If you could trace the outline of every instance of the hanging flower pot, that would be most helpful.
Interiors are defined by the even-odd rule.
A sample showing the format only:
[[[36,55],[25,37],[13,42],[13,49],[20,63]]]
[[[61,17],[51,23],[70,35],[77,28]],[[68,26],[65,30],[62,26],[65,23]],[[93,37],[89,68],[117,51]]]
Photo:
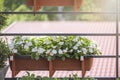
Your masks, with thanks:
[[[33,6],[34,8],[34,12],[35,12],[41,8],[43,6],[73,6],[75,11],[77,11],[80,7],[82,4],[83,0],[27,0],[26,2],[28,6]]]

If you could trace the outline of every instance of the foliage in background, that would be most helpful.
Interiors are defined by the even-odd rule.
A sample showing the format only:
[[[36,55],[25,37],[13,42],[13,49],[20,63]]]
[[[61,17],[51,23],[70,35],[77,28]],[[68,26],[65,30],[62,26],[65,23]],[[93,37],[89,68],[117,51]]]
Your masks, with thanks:
[[[9,24],[15,21],[38,21],[36,20],[41,21],[41,20],[44,21],[48,21],[48,20],[52,21],[56,20],[60,20],[58,16],[60,15],[56,14],[49,14],[51,15],[43,14],[37,14],[35,17],[33,14],[19,15],[13,14],[15,15],[10,15],[9,18]],[[4,6],[6,9],[6,11],[19,11],[17,12],[22,11],[27,11],[25,12],[33,11],[31,7],[26,6],[25,2],[26,4],[25,0],[20,0],[18,3],[18,0],[11,0],[13,1],[7,0],[2,0],[0,1],[4,1]],[[101,0],[84,0],[83,4],[79,11],[85,11],[89,12],[96,11],[101,11],[100,5],[103,4],[101,3],[105,1]],[[63,20],[103,20],[103,19],[102,15],[95,15],[81,14],[75,15],[63,14],[62,16]],[[42,7],[42,9],[38,11],[59,11],[58,8],[59,7]],[[65,11],[73,11],[73,7],[63,7],[62,10]]]
[[[33,14],[23,14],[25,15],[21,14],[20,15],[14,14],[15,15],[12,14],[10,15],[9,16],[9,21],[8,19],[9,24],[13,22],[14,21],[47,21],[48,20],[48,16],[46,14],[42,14],[34,16]],[[18,8],[13,11],[18,12],[22,12],[26,11],[27,12],[31,12],[32,10],[25,5],[24,4],[18,7]]]
[[[25,4],[25,0],[19,0],[19,3],[18,0],[2,0],[0,1],[4,1],[4,6],[6,9],[6,11],[13,11],[22,5]]]
[[[7,39],[3,40],[4,39],[0,38],[0,68],[4,67],[6,65],[5,62],[7,59],[10,52],[7,42]]]
[[[78,74],[73,74],[72,76],[74,77],[66,78],[68,77],[63,78],[59,79],[61,78],[53,78],[45,77],[37,76],[36,78],[34,74],[29,74],[31,73],[27,72],[27,75],[22,77],[23,78],[19,78],[16,80],[96,80],[98,79],[88,77],[81,79],[76,75]]]
[[[4,0],[1,0],[0,3],[0,9],[2,9],[4,5]]]
[[[10,49],[12,53],[17,53],[23,55],[31,55],[32,58],[37,60],[41,57],[45,58],[49,60],[52,60],[56,58],[57,57],[62,58],[60,59],[65,60],[65,58],[72,58],[79,59],[80,56],[94,55],[98,55],[101,54],[101,53],[97,45],[97,43],[95,43],[95,42],[84,37],[76,36],[54,36],[38,37],[28,37],[16,36],[18,37],[14,37],[10,45]]]
[[[3,29],[7,24],[7,19],[8,19],[7,15],[0,13],[0,32],[2,28]],[[0,10],[0,12],[2,11],[4,10]]]

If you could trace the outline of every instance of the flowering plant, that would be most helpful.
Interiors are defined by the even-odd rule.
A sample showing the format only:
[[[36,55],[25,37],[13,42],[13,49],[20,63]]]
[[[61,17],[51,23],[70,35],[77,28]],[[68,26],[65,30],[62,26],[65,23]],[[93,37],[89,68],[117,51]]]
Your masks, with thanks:
[[[42,57],[45,58],[49,59],[47,60],[52,60],[56,58],[57,57],[61,58],[63,60],[66,58],[72,58],[79,59],[80,56],[93,55],[97,54],[97,55],[101,54],[100,50],[98,48],[97,44],[95,42],[88,39],[84,37],[76,36],[58,36],[36,37],[28,37],[18,36],[13,38],[10,45],[9,46],[12,53],[18,53],[22,55],[30,55],[32,58],[37,60]]]
[[[0,37],[0,68],[3,68],[6,64],[6,62],[10,52],[7,42],[7,38],[5,39],[4,39]]]

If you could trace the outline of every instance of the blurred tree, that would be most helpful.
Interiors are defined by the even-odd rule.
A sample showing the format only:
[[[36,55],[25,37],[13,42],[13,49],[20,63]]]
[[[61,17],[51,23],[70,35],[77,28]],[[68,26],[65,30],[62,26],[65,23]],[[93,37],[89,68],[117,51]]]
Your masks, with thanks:
[[[13,16],[13,14],[9,16],[9,21],[8,19],[9,24],[13,22],[14,21],[44,21],[42,20],[46,21],[49,20],[47,15],[45,14],[40,14],[35,16],[32,14],[27,14],[21,15],[23,14],[19,15],[15,14]],[[27,6],[23,4],[24,5],[19,6],[18,8],[13,11],[18,12],[28,11],[27,12],[33,11],[27,7]]]
[[[7,24],[7,16],[4,14],[0,13],[0,32]],[[4,10],[0,10],[0,12],[2,11]]]
[[[3,9],[4,4],[4,0],[1,0],[0,3],[0,9]]]
[[[5,0],[4,2],[4,6],[7,10],[8,11],[13,11],[21,5],[25,3],[25,0],[18,0],[20,1],[16,0]]]
[[[10,18],[11,19],[10,22],[12,22],[12,20],[19,20],[17,21],[22,20],[28,20],[26,21],[33,20],[48,20],[52,21],[56,20],[60,20],[58,16],[58,14],[48,14],[50,15],[43,14],[45,15],[38,14],[35,16],[28,14],[25,15],[27,16],[19,15],[15,15]],[[19,3],[18,0],[5,0],[4,5],[5,8],[6,6],[7,11],[19,11],[17,12],[22,11],[33,11],[31,7],[25,6],[25,0],[19,0]],[[79,11],[89,12],[93,12],[100,11],[98,12],[102,11],[101,7],[103,3],[101,3],[105,0],[84,0],[83,4]],[[103,16],[101,15],[95,15],[85,14],[71,15],[67,14],[63,14],[63,18],[65,18],[62,20],[98,20],[96,19],[101,20],[103,20]],[[43,8],[38,11],[58,11],[58,7],[41,7]],[[74,7],[63,7],[63,11],[74,11],[73,8]],[[17,19],[12,19],[15,17]]]

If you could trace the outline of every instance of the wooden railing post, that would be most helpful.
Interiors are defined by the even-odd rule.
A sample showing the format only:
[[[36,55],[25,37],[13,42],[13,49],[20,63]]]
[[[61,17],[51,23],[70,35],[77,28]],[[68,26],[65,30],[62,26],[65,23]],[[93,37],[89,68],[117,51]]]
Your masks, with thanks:
[[[79,10],[83,2],[83,0],[74,0],[74,10],[77,11]]]
[[[54,69],[53,62],[54,61],[49,61],[49,77],[52,77],[55,71]]]
[[[19,71],[16,71],[15,60],[14,59],[14,55],[13,53],[10,57],[11,67],[12,72],[12,76],[13,78],[17,75]]]
[[[85,63],[84,56],[81,56],[80,58],[81,62],[82,74],[82,79],[84,77],[86,72]]]

